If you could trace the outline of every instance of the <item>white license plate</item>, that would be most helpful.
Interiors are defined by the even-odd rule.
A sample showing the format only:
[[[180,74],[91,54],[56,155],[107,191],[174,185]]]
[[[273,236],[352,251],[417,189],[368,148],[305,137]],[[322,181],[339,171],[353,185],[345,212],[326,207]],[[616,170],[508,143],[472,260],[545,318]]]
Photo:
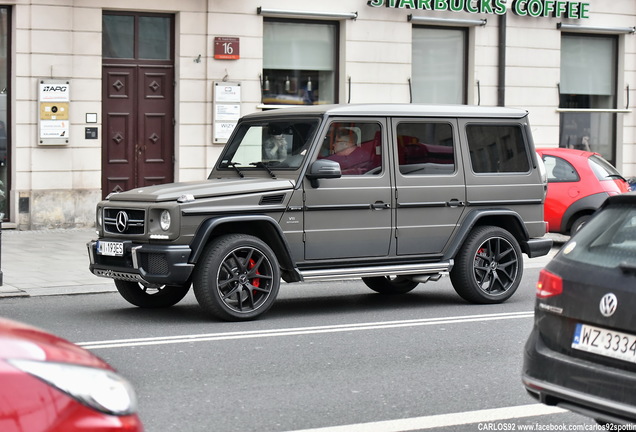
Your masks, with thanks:
[[[124,248],[123,243],[119,242],[99,241],[97,244],[97,254],[101,255],[110,256],[123,256]]]
[[[615,331],[577,323],[572,344],[572,348],[604,356],[631,362],[636,363],[636,336],[629,334]]]

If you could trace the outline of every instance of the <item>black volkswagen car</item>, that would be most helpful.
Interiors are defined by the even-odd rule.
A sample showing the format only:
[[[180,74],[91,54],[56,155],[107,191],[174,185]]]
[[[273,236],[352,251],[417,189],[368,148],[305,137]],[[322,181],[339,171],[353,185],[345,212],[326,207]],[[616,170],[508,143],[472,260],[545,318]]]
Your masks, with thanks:
[[[587,224],[566,243],[550,263],[541,271],[538,283],[534,326],[525,347],[522,381],[530,395],[547,405],[555,405],[594,418],[598,423],[636,424],[636,191],[610,197]]]

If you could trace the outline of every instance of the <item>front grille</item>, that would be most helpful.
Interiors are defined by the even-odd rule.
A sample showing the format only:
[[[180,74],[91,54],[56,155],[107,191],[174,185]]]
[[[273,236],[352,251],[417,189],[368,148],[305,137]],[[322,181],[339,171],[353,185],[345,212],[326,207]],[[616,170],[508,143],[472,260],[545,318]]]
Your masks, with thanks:
[[[129,235],[144,234],[145,230],[144,222],[145,220],[145,210],[133,209],[109,208],[103,209],[104,231],[115,234],[127,234]]]

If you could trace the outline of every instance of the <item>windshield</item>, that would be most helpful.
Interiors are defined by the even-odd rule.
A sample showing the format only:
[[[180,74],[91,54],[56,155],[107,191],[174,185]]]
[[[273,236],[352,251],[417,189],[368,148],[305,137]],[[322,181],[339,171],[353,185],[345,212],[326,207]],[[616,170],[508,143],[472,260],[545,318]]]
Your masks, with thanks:
[[[309,119],[305,118],[290,120],[265,120],[250,122],[245,122],[239,125],[236,132],[226,148],[219,165],[220,169],[246,170],[253,169],[259,170],[268,169],[296,169],[300,167],[309,149],[310,144],[319,123],[319,119]]]

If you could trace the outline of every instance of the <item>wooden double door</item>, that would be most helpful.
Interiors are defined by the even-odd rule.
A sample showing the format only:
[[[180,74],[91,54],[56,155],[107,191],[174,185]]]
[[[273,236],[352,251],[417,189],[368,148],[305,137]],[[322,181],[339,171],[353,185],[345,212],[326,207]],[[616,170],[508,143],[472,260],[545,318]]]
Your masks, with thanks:
[[[134,188],[174,181],[174,16],[170,14],[159,14],[129,11],[105,11],[102,16],[102,191],[103,195]]]
[[[143,186],[172,182],[174,178],[174,67],[165,65],[139,64],[111,64],[103,63],[103,72],[102,190],[104,195]]]

